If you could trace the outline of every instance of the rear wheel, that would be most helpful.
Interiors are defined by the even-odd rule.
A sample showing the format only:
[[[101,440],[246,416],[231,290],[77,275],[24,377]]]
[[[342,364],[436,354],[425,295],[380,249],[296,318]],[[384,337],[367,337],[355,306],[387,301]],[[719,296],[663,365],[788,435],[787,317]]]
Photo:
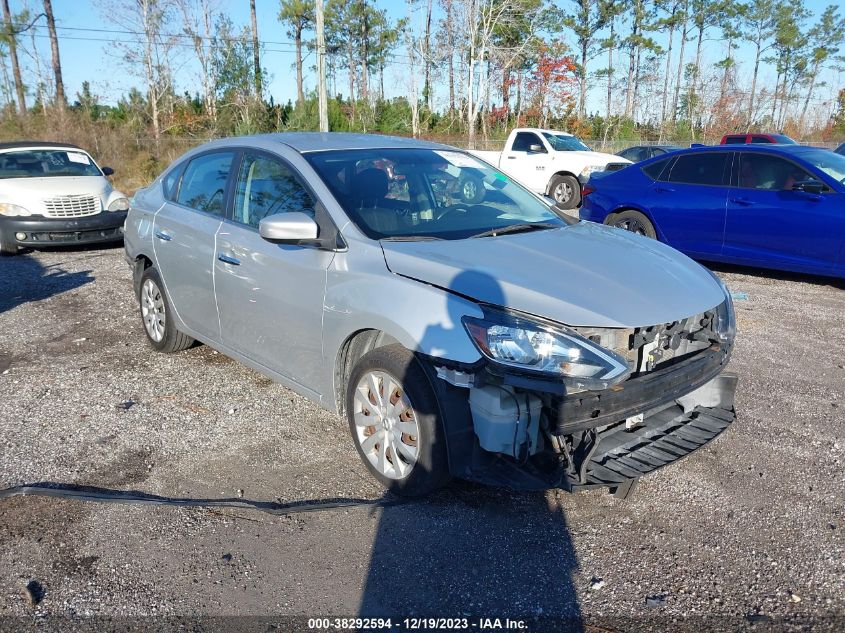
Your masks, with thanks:
[[[626,230],[637,234],[656,239],[656,232],[653,223],[643,214],[639,211],[628,209],[615,214],[609,215],[605,220],[605,224]]]
[[[439,488],[449,480],[448,462],[436,397],[419,362],[410,351],[398,344],[375,349],[363,356],[352,371],[346,394],[346,412],[351,433],[360,457],[371,474],[388,490],[406,496],[420,496]]]
[[[170,353],[186,349],[194,343],[194,339],[178,330],[175,325],[171,308],[160,277],[156,269],[151,266],[144,270],[141,277],[139,302],[142,321],[145,332],[151,345],[159,352]]]
[[[580,187],[578,180],[574,176],[566,175],[558,175],[553,177],[549,187],[550,195],[555,201],[559,208],[567,210],[575,208],[581,202]]]

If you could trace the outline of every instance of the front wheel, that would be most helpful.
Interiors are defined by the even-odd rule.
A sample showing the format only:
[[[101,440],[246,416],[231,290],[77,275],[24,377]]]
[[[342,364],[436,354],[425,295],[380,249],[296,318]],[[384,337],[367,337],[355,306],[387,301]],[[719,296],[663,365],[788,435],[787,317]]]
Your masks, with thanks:
[[[619,228],[654,239],[656,239],[656,232],[653,223],[641,212],[629,209],[610,215],[605,219],[605,224]]]
[[[419,362],[410,351],[398,344],[374,349],[362,357],[353,370],[347,387],[346,410],[350,430],[358,453],[370,473],[389,491],[406,496],[419,496],[427,494],[444,485],[449,479],[448,461],[436,397]]]
[[[549,189],[551,197],[555,200],[557,206],[562,209],[567,210],[573,209],[581,203],[580,186],[578,181],[574,176],[566,175],[553,176]]]

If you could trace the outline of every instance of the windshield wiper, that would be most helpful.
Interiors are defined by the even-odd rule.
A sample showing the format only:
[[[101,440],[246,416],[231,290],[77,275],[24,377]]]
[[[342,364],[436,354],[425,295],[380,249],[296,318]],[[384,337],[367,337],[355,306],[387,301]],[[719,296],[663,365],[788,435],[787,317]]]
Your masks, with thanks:
[[[400,235],[396,236],[389,236],[380,239],[383,241],[410,242],[411,241],[433,241],[437,240],[441,241],[444,239],[439,237],[434,236],[422,235]]]
[[[470,236],[473,238],[478,238],[495,236],[512,233],[528,232],[538,230],[557,228],[559,225],[547,222],[534,222],[532,223],[520,223],[492,229]]]

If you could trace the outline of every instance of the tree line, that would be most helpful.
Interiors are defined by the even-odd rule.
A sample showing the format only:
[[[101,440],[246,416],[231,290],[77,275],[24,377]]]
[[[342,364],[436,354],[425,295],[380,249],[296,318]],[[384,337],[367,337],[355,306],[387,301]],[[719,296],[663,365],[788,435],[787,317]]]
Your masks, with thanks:
[[[593,139],[704,140],[733,130],[785,131],[797,137],[826,139],[845,134],[845,92],[837,85],[845,68],[845,20],[834,3],[815,15],[796,0],[404,0],[400,17],[373,0],[324,0],[330,129],[381,132],[463,139],[470,145],[500,137],[517,124],[559,127]],[[252,19],[236,25],[229,14],[231,3],[220,0],[95,0],[104,28],[66,31],[50,0],[2,0],[3,26],[0,36],[0,134],[47,133],[51,126],[108,127],[136,139],[197,139],[262,131],[316,129],[314,0],[256,0],[274,4],[278,21],[258,26],[255,0],[241,0]],[[61,53],[63,36],[89,40],[96,30],[138,85],[112,105],[102,105],[87,81],[72,99],[65,94]],[[281,105],[268,92],[267,55],[292,53],[296,97]],[[37,42],[42,38],[50,43],[48,61]],[[272,74],[285,76],[289,69],[273,66]]]

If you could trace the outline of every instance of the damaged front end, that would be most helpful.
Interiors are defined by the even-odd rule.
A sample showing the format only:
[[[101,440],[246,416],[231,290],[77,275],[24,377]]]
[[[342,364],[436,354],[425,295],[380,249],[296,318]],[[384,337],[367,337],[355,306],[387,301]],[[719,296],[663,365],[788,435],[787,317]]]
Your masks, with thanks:
[[[486,358],[475,366],[463,367],[436,362],[429,368],[443,405],[452,474],[468,479],[519,489],[561,488],[571,491],[594,487],[607,487],[619,496],[627,496],[640,476],[678,460],[711,441],[734,421],[735,374],[722,373],[730,358],[735,332],[733,308],[727,292],[723,303],[703,313],[669,323],[637,328],[567,328],[529,316],[485,308],[485,319],[465,319],[465,326]]]

